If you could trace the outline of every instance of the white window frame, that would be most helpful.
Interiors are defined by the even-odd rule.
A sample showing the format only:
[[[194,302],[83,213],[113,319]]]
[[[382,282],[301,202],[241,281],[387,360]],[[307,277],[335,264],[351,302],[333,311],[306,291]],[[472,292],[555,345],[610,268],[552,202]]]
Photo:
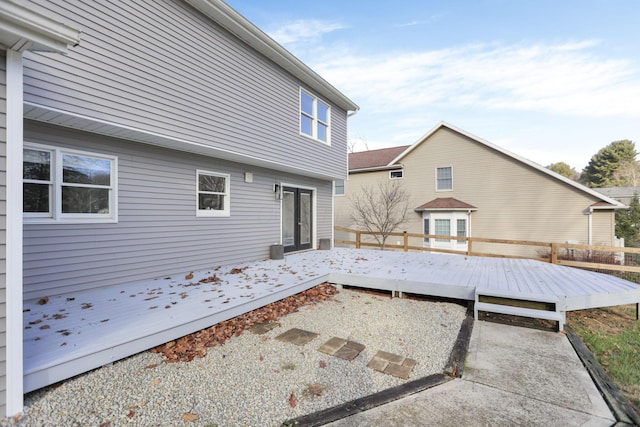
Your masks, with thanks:
[[[439,166],[441,167],[436,167],[434,172],[435,178],[435,182],[436,192],[442,192],[453,191],[454,187],[453,171],[453,167],[451,166]],[[451,171],[451,188],[445,188],[443,189],[439,188],[438,171],[440,169],[450,169]]]
[[[314,95],[310,92],[300,87],[299,94],[299,135],[309,138],[327,145],[331,145],[331,106],[330,104]],[[303,93],[312,98],[312,114],[309,114],[302,109],[302,99]],[[318,101],[327,107],[327,121],[321,121],[318,117]],[[311,119],[311,135],[307,134],[302,131],[302,115],[310,119]],[[322,125],[326,126],[326,141],[319,138],[318,135],[318,125]]]
[[[49,184],[50,188],[49,201],[49,212],[23,212],[24,223],[116,223],[118,219],[118,203],[117,184],[118,158],[115,156],[92,152],[35,143],[24,141],[24,149],[30,149],[50,152],[50,166],[51,174]],[[106,160],[110,161],[110,184],[106,186],[80,185],[68,185],[63,182],[63,158],[65,154],[83,157],[88,157]],[[109,213],[62,213],[62,186],[72,186],[108,189],[109,193]],[[23,183],[43,183],[43,181],[29,180],[23,179]]]
[[[334,180],[334,196],[344,196],[346,191],[346,180]],[[338,182],[342,182],[342,186],[338,185]],[[340,192],[338,192],[339,187],[340,188],[343,190]]]
[[[197,169],[195,179],[195,201],[196,217],[229,217],[230,215],[231,198],[230,191],[230,174]],[[225,193],[200,191],[199,188],[199,179],[200,175],[214,176],[225,178]],[[199,196],[201,193],[222,195],[224,198],[224,210],[211,210],[199,209]]]
[[[397,169],[393,170],[390,170],[389,173],[389,179],[403,179],[404,177],[404,171],[401,169]],[[398,173],[399,171],[400,175],[395,177],[394,178],[393,173]]]
[[[436,220],[448,220],[450,227],[450,236],[462,237],[458,228],[458,220],[465,220],[464,237],[470,238],[471,230],[471,218],[468,212],[460,211],[424,211],[422,216],[423,220],[423,232],[424,230],[424,222],[429,222],[430,235],[437,235],[435,228],[435,224]],[[423,246],[438,249],[466,250],[468,247],[468,240],[446,239],[433,239],[423,238]]]

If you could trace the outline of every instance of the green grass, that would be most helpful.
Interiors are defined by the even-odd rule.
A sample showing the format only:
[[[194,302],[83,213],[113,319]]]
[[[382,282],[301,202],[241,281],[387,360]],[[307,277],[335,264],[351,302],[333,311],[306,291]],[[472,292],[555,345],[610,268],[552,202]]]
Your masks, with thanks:
[[[623,394],[638,408],[640,408],[640,321],[634,321],[612,327],[601,327],[596,323],[585,324],[580,323],[572,327],[585,343]],[[635,309],[632,315],[635,319]]]

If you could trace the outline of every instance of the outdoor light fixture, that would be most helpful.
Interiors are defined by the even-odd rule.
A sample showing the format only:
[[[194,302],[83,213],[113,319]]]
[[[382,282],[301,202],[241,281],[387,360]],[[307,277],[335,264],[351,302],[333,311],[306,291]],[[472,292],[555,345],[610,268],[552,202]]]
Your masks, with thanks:
[[[281,200],[282,198],[281,185],[279,184],[274,184],[273,189],[273,190],[275,194],[275,199],[277,200]]]

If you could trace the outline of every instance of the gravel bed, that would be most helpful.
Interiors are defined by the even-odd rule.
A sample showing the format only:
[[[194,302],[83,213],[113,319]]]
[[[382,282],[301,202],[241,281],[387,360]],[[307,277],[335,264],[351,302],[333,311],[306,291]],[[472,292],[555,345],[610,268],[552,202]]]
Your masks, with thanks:
[[[336,300],[305,307],[279,320],[280,326],[262,336],[247,332],[231,339],[221,346],[210,348],[206,357],[189,362],[163,363],[160,355],[145,352],[69,380],[56,387],[50,387],[28,394],[25,400],[25,411],[18,426],[118,426],[122,425],[155,426],[195,425],[200,426],[279,426],[283,421],[353,400],[420,377],[442,372],[454,344],[466,311],[465,307],[450,303],[401,299],[343,289],[336,296]],[[376,372],[366,366],[378,349],[412,358],[418,362],[407,381]],[[333,336],[356,341],[366,346],[365,350],[351,363],[316,351]],[[301,347],[276,340],[276,336],[294,327],[321,334],[309,343]],[[3,419],[0,425],[14,425]]]

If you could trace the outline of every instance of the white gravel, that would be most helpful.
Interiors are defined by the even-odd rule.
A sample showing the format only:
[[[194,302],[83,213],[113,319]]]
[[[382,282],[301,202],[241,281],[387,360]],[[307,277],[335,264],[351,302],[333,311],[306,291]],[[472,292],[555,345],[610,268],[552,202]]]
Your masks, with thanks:
[[[400,299],[342,289],[336,297],[337,302],[327,302],[304,308],[281,319],[279,327],[263,335],[246,332],[221,346],[210,348],[206,357],[185,363],[163,363],[160,355],[145,352],[69,380],[57,387],[49,387],[27,395],[25,411],[18,426],[118,426],[122,425],[155,426],[193,425],[198,426],[278,426],[286,420],[340,404],[412,380],[443,371],[465,315],[466,308],[457,304]],[[376,372],[366,366],[378,349],[412,358],[418,362],[409,379],[404,380]],[[357,358],[350,362],[318,352],[320,346],[333,336],[359,342],[367,347]],[[275,340],[276,336],[294,327],[318,333],[318,337],[302,347]],[[184,414],[194,415],[195,420],[190,422],[183,419]],[[295,400],[295,408],[289,403],[292,393]],[[0,425],[14,425],[4,420]]]

